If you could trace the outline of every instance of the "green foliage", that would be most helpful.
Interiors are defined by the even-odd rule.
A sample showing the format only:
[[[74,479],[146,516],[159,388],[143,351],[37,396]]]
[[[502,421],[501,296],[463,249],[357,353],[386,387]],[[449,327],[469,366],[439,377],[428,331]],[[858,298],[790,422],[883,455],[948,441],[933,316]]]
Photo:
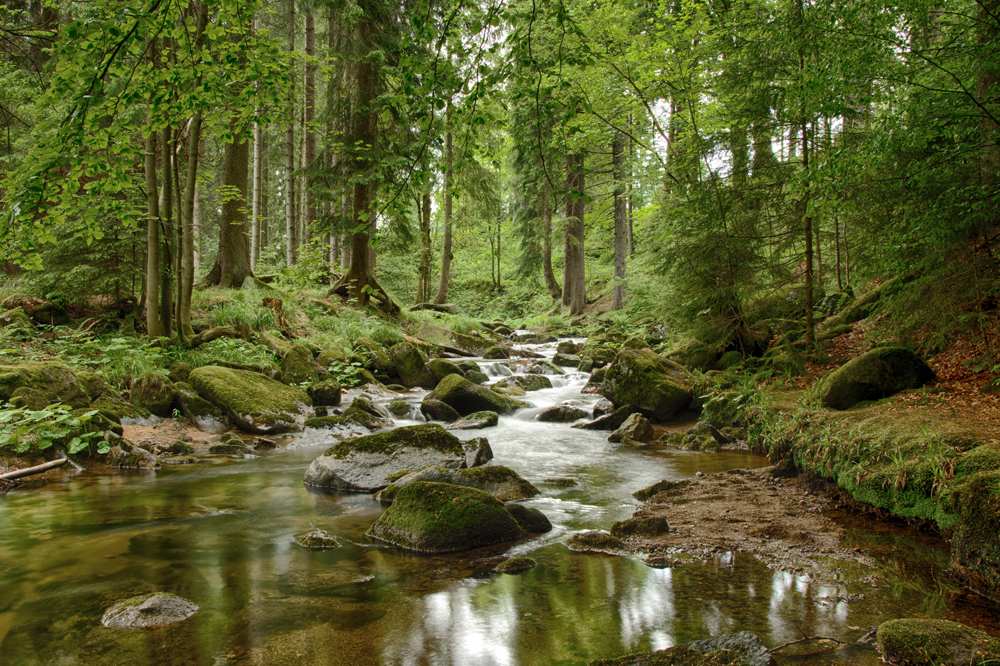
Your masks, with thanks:
[[[98,430],[84,431],[87,425],[99,412],[95,410],[85,412],[81,414],[72,414],[73,409],[67,405],[55,404],[40,410],[30,410],[23,408],[14,408],[9,405],[0,410],[0,449],[6,448],[19,455],[31,451],[43,451],[74,434],[65,444],[68,454],[74,455],[92,446],[97,439],[97,453],[107,453],[110,449],[110,445],[99,437],[104,433]]]
[[[261,332],[277,328],[277,321],[273,310],[262,306],[260,302],[260,293],[252,290],[248,291],[240,290],[235,293],[232,300],[223,302],[216,305],[211,309],[210,314],[215,326],[231,326],[240,331],[256,331]]]

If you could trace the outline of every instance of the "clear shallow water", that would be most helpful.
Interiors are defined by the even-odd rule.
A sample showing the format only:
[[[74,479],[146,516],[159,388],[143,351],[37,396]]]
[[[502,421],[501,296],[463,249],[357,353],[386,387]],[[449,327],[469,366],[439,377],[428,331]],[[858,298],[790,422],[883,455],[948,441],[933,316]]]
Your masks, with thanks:
[[[312,494],[302,484],[303,471],[327,444],[297,445],[246,461],[223,459],[147,473],[77,474],[0,497],[0,664],[582,664],[592,659],[660,648],[691,640],[749,628],[771,646],[816,633],[851,640],[863,632],[850,630],[900,616],[948,617],[988,626],[994,614],[963,599],[942,573],[948,554],[887,529],[852,529],[852,541],[875,554],[885,581],[877,590],[862,584],[825,585],[764,567],[750,556],[736,554],[665,570],[650,569],[636,559],[578,555],[560,543],[574,530],[606,528],[635,510],[629,494],[660,479],[767,464],[751,454],[629,450],[607,443],[603,434],[532,420],[539,409],[568,399],[591,405],[597,398],[579,394],[585,375],[555,381],[559,386],[525,396],[536,407],[501,419],[499,427],[457,434],[464,438],[487,435],[498,463],[512,467],[543,490],[530,504],[543,510],[556,526],[553,532],[518,543],[447,556],[416,556],[374,545],[362,535],[383,510],[371,497]],[[155,590],[172,592],[197,603],[202,609],[185,623],[153,631],[115,631],[99,627],[102,611],[120,599]],[[333,552],[309,552],[292,545],[292,538],[317,526],[337,534],[345,546]],[[495,576],[487,559],[506,554],[530,554],[540,565],[522,576]],[[876,663],[871,650],[811,657],[810,663]],[[543,483],[552,477],[576,479],[578,487],[560,487]],[[847,570],[846,581],[871,572]],[[864,598],[848,602],[839,597],[863,592]]]

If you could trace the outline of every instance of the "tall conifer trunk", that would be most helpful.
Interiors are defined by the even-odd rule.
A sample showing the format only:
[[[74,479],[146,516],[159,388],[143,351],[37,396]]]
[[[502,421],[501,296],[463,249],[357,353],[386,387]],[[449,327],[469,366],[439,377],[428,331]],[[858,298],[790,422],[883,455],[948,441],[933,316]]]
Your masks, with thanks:
[[[295,202],[296,198],[296,183],[293,175],[296,169],[295,158],[295,121],[296,113],[294,75],[291,79],[287,109],[290,117],[286,119],[285,154],[285,181],[284,185],[285,209],[286,257],[286,264],[290,266],[296,263],[297,231]],[[288,13],[289,29],[288,48],[290,54],[295,52],[295,0],[288,0]]]
[[[547,291],[554,300],[561,300],[562,292],[554,275],[552,264],[552,209],[550,199],[550,188],[547,182],[543,185],[541,196],[542,240],[542,260],[543,274]]]
[[[622,310],[624,299],[624,284],[629,236],[627,203],[625,197],[624,149],[623,140],[619,137],[612,144],[614,191],[614,256],[615,284],[613,292],[613,310]]]
[[[449,288],[451,279],[452,243],[452,199],[451,190],[453,183],[453,173],[452,134],[450,128],[451,111],[450,106],[446,116],[446,121],[449,127],[446,132],[445,143],[445,163],[444,185],[445,189],[444,222],[444,236],[442,254],[442,266],[438,290],[434,299],[434,303],[443,304],[447,302]]]
[[[586,303],[584,245],[585,236],[584,227],[585,197],[584,155],[578,154],[567,157],[567,187],[564,253],[564,268],[562,302],[564,308],[568,309],[571,316],[582,314]]]
[[[220,224],[219,249],[215,264],[206,279],[209,284],[217,284],[223,287],[240,288],[246,278],[253,275],[250,265],[250,244],[247,226],[246,206],[247,202],[247,185],[249,166],[249,142],[245,134],[233,123],[230,130],[235,140],[225,146],[223,166],[223,187],[225,191],[236,194],[223,203]]]

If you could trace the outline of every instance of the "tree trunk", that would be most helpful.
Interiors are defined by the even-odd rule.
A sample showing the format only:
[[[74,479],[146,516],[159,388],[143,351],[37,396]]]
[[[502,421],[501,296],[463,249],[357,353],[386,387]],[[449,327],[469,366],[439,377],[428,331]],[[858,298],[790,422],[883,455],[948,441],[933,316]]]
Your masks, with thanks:
[[[580,154],[567,157],[567,176],[566,223],[564,253],[564,273],[562,301],[564,308],[568,308],[571,316],[582,314],[586,303],[584,245],[585,179],[583,171],[584,163],[584,156]]]
[[[189,129],[188,164],[184,204],[182,219],[183,228],[182,247],[183,265],[178,314],[178,333],[182,341],[188,342],[194,334],[191,322],[191,305],[195,272],[195,259],[194,240],[196,219],[197,193],[197,176],[200,158],[199,152],[202,121],[202,112],[198,111],[193,118]],[[202,12],[207,13],[203,7]]]
[[[244,134],[234,123],[230,128],[235,140],[225,146],[222,184],[225,191],[238,193],[223,203],[220,225],[219,250],[215,264],[206,280],[210,284],[217,284],[222,287],[241,288],[246,277],[254,275],[250,265],[250,245],[247,229],[246,201],[247,197],[247,183],[249,167],[249,142]]]
[[[286,256],[286,265],[291,266],[296,263],[297,233],[295,201],[296,193],[296,186],[294,174],[296,169],[295,160],[295,121],[296,113],[294,75],[290,82],[289,98],[287,107],[290,117],[286,119],[285,156],[285,181],[284,188],[285,206]],[[288,0],[289,39],[288,47],[289,53],[294,53],[295,47],[295,0]]]
[[[634,205],[633,182],[633,175],[632,171],[634,160],[634,144],[631,137],[628,139],[629,153],[627,175],[627,207],[628,229],[628,253],[629,257],[634,256],[635,252],[634,223]],[[632,117],[630,113],[629,118],[629,125],[630,131],[632,126]]]
[[[431,208],[431,195],[429,185],[418,202],[418,212],[421,249],[418,276],[417,303],[427,302],[430,296],[429,292],[430,288],[431,246],[430,226]]]
[[[304,96],[305,100],[303,122],[304,142],[303,165],[307,171],[315,161],[316,145],[316,138],[313,126],[315,115],[315,24],[312,10],[305,13],[305,53],[306,57],[304,87]],[[311,180],[309,176],[303,176],[301,180],[303,208],[303,232],[301,243],[305,243],[311,234],[316,215],[316,208],[314,198],[310,188]]]
[[[550,190],[547,181],[543,186],[541,194],[542,238],[542,258],[543,274],[547,291],[554,300],[561,300],[562,293],[553,271],[551,254],[552,250],[552,211],[550,203]]]
[[[160,314],[163,336],[169,338],[173,336],[173,308],[172,299],[173,293],[174,261],[172,244],[174,232],[173,207],[173,150],[172,129],[165,128],[162,135],[162,164],[163,182],[162,191],[161,242],[162,248],[160,294]]]
[[[623,308],[624,294],[624,283],[628,250],[628,218],[625,194],[624,180],[625,176],[624,167],[624,148],[622,139],[618,138],[612,144],[614,191],[614,252],[615,284],[613,292],[613,310],[619,310]]]
[[[262,189],[263,133],[263,128],[258,122],[254,126],[252,206],[251,251],[251,269],[255,271],[260,255],[261,237]]]
[[[802,205],[802,222],[804,227],[805,241],[805,294],[806,322],[805,339],[811,345],[815,345],[815,333],[813,309],[813,222],[809,212],[809,208],[811,195],[809,177],[809,146],[808,123],[803,79],[805,75],[805,61],[803,48],[799,47],[799,68],[801,104],[801,136],[804,178],[806,180]],[[804,7],[803,0],[798,0],[799,22],[804,32]]]
[[[453,182],[452,164],[453,166],[452,134],[449,128],[445,138],[445,156],[446,160],[444,182],[445,192],[444,229],[444,237],[442,253],[442,263],[440,279],[438,290],[434,300],[435,304],[445,304],[447,300],[451,277],[452,247],[452,199],[451,190]],[[447,115],[447,120],[450,124],[451,112],[450,106]]]
[[[159,316],[160,254],[160,230],[159,197],[156,168],[157,158],[157,139],[155,131],[150,131],[145,141],[145,159],[144,164],[148,215],[147,230],[146,303],[146,322],[149,339],[154,340],[162,336],[162,329]]]
[[[997,63],[998,55],[997,51],[1000,8],[1000,0],[986,0],[979,3],[978,25],[979,41],[984,51],[979,58],[981,70],[977,78],[976,93],[980,102],[985,108],[980,110],[979,125],[981,145],[980,152],[980,170],[982,185],[986,195],[989,228],[983,232],[987,238],[992,235],[1000,224],[997,208],[996,191],[1000,166],[1000,128],[995,117],[1000,108],[1000,68]],[[992,114],[987,113],[986,109],[993,109]]]

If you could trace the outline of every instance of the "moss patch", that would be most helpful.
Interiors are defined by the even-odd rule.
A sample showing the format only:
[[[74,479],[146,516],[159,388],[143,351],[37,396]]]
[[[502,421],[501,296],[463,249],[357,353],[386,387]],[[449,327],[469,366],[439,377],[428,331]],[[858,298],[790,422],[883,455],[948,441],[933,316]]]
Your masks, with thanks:
[[[306,411],[312,405],[309,396],[305,393],[257,373],[214,366],[204,366],[193,371],[190,376],[191,383],[202,397],[210,401],[227,413],[231,420],[245,430],[262,434],[290,431],[298,429]]]
[[[934,374],[924,361],[910,350],[898,347],[886,347],[873,350],[852,360],[823,380],[821,388],[823,406],[841,410],[850,408],[862,401],[879,400],[905,389],[917,388],[934,379]]]
[[[886,622],[880,625],[877,632],[878,648],[884,660],[903,666],[979,666],[1000,658],[1000,642],[983,632],[955,622],[940,620],[916,619],[900,619]]]
[[[403,447],[410,447],[424,449],[433,449],[443,453],[456,455],[462,457],[464,453],[461,440],[437,424],[422,424],[398,428],[394,430],[365,436],[339,443],[327,450],[324,454],[343,459],[355,452],[366,453],[391,454]]]

